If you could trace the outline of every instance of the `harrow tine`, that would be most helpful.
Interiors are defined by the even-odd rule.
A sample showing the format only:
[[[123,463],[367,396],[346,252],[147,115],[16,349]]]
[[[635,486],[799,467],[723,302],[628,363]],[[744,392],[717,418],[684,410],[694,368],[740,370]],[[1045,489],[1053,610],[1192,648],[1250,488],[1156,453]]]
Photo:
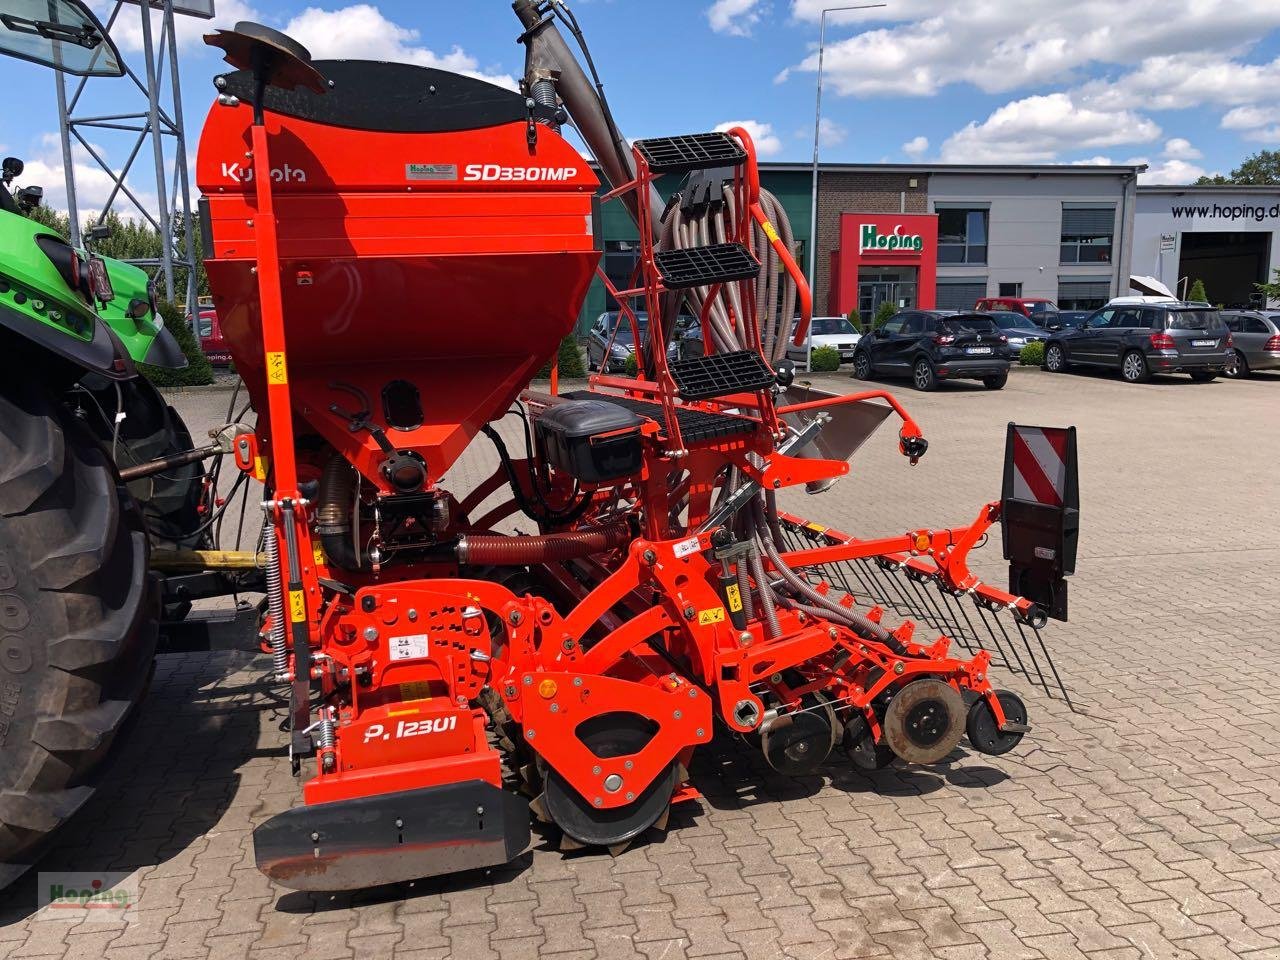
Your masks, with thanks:
[[[992,641],[1003,667],[1013,673],[1030,679],[1015,648],[1014,653],[1017,658],[1016,666],[1009,656],[992,626],[992,618],[996,617],[998,626],[998,616],[979,604],[977,608],[981,619]],[[984,651],[988,649],[979,638],[979,645]]]
[[[1029,681],[1033,679],[1023,663],[1019,652],[998,614],[993,614],[993,618],[1018,659],[1024,677]],[[1025,633],[1022,637],[1032,664],[1035,668],[1041,685],[1047,695],[1052,696],[1047,686],[1038,662],[1034,656],[1034,652],[1026,642]]]
[[[1034,633],[1048,665],[1068,707],[1076,713],[1076,707],[1072,701],[1051,657],[1044,643],[1041,631],[1033,625],[1029,625]],[[1031,648],[1024,627],[1021,621],[1015,619],[1015,623],[1030,652]],[[1044,680],[1043,674],[1041,672],[1041,682],[1049,696],[1053,696]],[[1039,667],[1037,662],[1037,672],[1040,673]],[[1032,657],[1034,662],[1034,653]]]
[[[974,637],[972,629],[972,624],[970,624],[968,635],[959,626],[958,620],[953,620],[957,627],[957,629],[952,638],[958,641],[965,649],[967,653],[972,654],[974,651],[971,641]],[[944,600],[949,610],[953,607],[957,607],[963,615],[963,609],[951,594],[943,592]]]

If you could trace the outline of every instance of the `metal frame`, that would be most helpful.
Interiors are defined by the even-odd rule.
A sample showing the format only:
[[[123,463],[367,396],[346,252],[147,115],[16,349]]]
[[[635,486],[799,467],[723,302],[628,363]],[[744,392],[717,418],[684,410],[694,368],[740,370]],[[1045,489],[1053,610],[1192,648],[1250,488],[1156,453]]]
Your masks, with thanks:
[[[110,176],[114,185],[96,220],[100,223],[117,203],[121,195],[161,235],[160,258],[131,261],[142,267],[158,268],[167,300],[176,301],[175,268],[187,269],[184,297],[188,310],[196,317],[196,263],[187,155],[176,46],[173,0],[153,0],[144,6],[127,0],[117,0],[104,27],[109,35],[124,9],[131,8],[140,14],[143,46],[143,70],[142,77],[122,58],[126,78],[146,100],[145,109],[106,115],[77,116],[75,112],[90,77],[80,77],[69,97],[64,73],[55,75],[61,142],[72,245],[82,246],[72,151],[73,140],[83,147],[95,164]],[[90,142],[80,128],[104,129],[133,132],[138,135],[118,171]],[[149,139],[151,143],[158,210],[149,209],[126,183],[126,178]],[[164,137],[173,137],[174,153],[170,172],[164,151]],[[157,44],[150,16],[152,9],[161,10],[160,35]],[[181,243],[174,242],[173,221],[181,214]],[[168,68],[168,90],[163,75]]]

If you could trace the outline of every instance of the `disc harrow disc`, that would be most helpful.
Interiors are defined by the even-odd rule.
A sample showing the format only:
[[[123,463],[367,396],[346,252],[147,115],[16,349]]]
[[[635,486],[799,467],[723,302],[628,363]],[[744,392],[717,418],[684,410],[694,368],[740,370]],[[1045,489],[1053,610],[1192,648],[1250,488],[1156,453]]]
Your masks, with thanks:
[[[854,713],[846,723],[843,732],[843,747],[853,765],[868,772],[888,767],[897,757],[887,745],[875,742],[871,728],[865,716],[860,713]]]
[[[966,726],[967,736],[972,746],[980,752],[989,755],[1000,755],[1008,752],[1019,744],[1024,735],[1023,730],[1004,732],[998,729],[995,716],[985,697],[975,700],[969,709]],[[1006,690],[996,690],[996,694],[1007,722],[1025,727],[1027,722],[1027,712],[1025,704],[1016,694]]]
[[[585,798],[555,769],[548,770],[543,801],[545,812],[567,837],[580,844],[611,847],[630,841],[658,822],[666,812],[677,783],[677,765],[673,762],[629,804],[614,808],[595,807],[595,796],[604,797],[604,791]],[[609,722],[583,734],[583,742],[598,756],[604,758],[630,755],[641,751],[652,737],[648,721],[633,714],[609,715]]]
[[[816,698],[811,700],[807,698],[801,710],[779,716],[763,726],[761,732],[761,746],[767,761],[773,769],[785,775],[798,776],[811,774],[817,770],[829,755],[835,743],[837,726],[834,711],[826,699]]]
[[[936,763],[946,757],[958,743],[964,732],[966,711],[962,695],[947,683],[932,677],[909,682],[893,697],[885,714],[884,739],[894,753],[908,762],[920,764]]]

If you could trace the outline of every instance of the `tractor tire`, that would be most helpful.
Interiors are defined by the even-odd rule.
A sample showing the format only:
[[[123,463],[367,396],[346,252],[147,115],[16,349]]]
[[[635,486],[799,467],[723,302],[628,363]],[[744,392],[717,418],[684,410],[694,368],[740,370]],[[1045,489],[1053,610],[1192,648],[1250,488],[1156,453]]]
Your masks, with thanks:
[[[149,381],[141,376],[120,384],[119,402],[126,415],[115,434],[114,413],[117,409],[116,384],[91,374],[82,380],[82,387],[91,392],[97,403],[80,404],[94,433],[108,449],[112,449],[117,465],[121,469],[192,449],[194,445],[188,429],[180,416]],[[141,506],[152,539],[190,549],[213,548],[212,537],[208,530],[200,531],[203,521],[200,508],[205,470],[203,463],[192,463],[128,483],[129,491]]]
[[[0,388],[0,889],[26,870],[51,834],[85,804],[94,791],[94,777],[122,725],[142,696],[149,681],[157,635],[159,596],[156,580],[148,573],[149,543],[140,509],[119,481],[107,453],[78,420],[34,382],[11,381]]]

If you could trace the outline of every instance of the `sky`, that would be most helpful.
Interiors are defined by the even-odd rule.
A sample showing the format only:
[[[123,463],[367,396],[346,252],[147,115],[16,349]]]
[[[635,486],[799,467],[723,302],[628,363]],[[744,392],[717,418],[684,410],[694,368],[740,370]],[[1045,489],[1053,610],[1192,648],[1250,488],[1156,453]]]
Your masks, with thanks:
[[[1250,152],[1280,146],[1280,0],[886,0],[882,8],[827,13],[820,159],[833,162],[1146,163],[1145,183],[1187,183],[1204,173],[1227,172]],[[761,159],[807,163],[812,158],[820,11],[842,0],[573,0],[620,127],[631,138],[700,131],[740,123],[754,134]],[[250,18],[284,30],[309,47],[313,56],[402,60],[468,73],[512,86],[522,70],[517,23],[507,0],[391,0],[379,3],[297,3],[286,0],[217,0],[214,27]],[[45,68],[0,58],[0,81],[9,109],[0,130],[0,151],[28,160],[22,183],[41,183],[51,206],[65,208],[53,73]],[[217,52],[200,41],[210,22],[183,17],[178,34],[182,97],[192,157],[213,94],[211,78],[223,68]],[[142,109],[146,103],[128,80],[98,79],[86,85],[81,112],[117,113]],[[111,181],[78,149],[75,174],[82,207],[102,204]],[[140,68],[141,7],[126,5],[112,34],[128,62]],[[119,165],[134,143],[130,134],[97,129],[89,139],[97,151]],[[155,190],[148,154],[129,183],[146,204]],[[89,0],[105,21],[115,3]]]

